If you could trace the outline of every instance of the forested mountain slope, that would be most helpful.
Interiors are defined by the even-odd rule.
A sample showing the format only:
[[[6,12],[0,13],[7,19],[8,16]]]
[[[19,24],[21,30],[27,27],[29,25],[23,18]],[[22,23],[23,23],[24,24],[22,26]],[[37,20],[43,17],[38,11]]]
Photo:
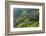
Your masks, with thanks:
[[[14,16],[13,14],[14,21],[13,19],[14,25],[14,27],[20,28],[25,27],[38,27],[39,25],[39,9],[30,9],[24,8],[26,9],[22,8],[24,9],[20,8],[16,8],[16,10],[15,8],[13,12]]]

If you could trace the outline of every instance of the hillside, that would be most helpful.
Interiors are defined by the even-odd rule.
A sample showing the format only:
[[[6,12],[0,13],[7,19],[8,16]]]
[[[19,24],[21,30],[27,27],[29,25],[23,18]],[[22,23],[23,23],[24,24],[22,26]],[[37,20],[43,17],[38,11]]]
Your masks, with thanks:
[[[16,9],[14,12],[14,17],[13,15],[14,19],[13,22],[14,20],[14,27],[16,28],[29,27],[38,27],[39,25],[39,9],[25,9],[19,8],[21,9]],[[18,12],[18,13],[17,14],[17,12]]]

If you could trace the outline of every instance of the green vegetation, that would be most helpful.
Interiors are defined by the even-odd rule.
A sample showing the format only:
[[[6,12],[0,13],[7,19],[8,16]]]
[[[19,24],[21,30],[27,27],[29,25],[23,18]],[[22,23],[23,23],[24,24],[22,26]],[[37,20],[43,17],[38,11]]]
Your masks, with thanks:
[[[28,10],[21,10],[23,11],[19,10],[18,13],[19,11],[23,12],[19,15],[21,16],[15,17],[15,14],[14,17],[14,21],[13,19],[14,23],[14,27],[17,28],[29,27],[39,27],[39,9],[32,9],[31,12],[28,8]]]

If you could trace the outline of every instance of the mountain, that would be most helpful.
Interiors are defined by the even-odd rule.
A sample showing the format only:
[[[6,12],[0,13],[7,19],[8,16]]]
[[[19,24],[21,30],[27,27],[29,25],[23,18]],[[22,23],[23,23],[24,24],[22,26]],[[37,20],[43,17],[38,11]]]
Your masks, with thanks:
[[[22,8],[24,9],[20,8],[15,8],[14,11],[13,15],[14,14],[13,18],[14,16],[14,21],[13,19],[14,23],[14,27],[24,27],[31,26],[31,24],[38,23],[39,21],[39,9],[29,9],[25,8],[27,9]],[[35,26],[36,26],[36,25],[35,24]]]

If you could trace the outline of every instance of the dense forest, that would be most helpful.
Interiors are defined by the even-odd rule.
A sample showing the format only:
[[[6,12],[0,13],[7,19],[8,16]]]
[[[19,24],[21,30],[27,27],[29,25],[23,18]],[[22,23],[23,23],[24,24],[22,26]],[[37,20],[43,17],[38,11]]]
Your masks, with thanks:
[[[20,28],[27,27],[38,27],[39,25],[39,9],[34,9],[22,8],[14,8],[13,11],[13,21],[14,25],[12,25],[16,28]]]

